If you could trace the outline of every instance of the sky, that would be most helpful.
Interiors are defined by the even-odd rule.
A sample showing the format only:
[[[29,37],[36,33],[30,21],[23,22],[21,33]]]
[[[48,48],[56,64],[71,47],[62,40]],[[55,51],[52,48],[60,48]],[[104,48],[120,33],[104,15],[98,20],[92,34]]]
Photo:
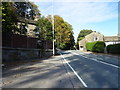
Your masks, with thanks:
[[[107,0],[109,1],[101,0],[102,1],[96,0],[84,0],[84,2],[83,2],[77,0],[56,0],[56,1],[54,0],[54,3],[52,3],[52,0],[41,0],[34,3],[38,6],[41,12],[42,16],[52,15],[52,14],[61,16],[62,18],[70,24],[72,25],[75,39],[76,42],[80,30],[86,29],[90,29],[94,31],[100,32],[102,34],[106,36],[114,36],[118,34],[118,3],[117,1],[119,0]],[[54,10],[52,9],[54,8]],[[52,7],[53,5],[53,8]]]

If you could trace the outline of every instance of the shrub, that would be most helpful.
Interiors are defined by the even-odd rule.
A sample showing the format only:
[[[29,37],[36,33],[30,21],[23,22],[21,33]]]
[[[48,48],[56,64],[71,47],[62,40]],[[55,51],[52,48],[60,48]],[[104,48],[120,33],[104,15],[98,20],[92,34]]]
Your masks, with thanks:
[[[116,44],[112,45],[108,45],[107,48],[107,52],[110,53],[116,54],[120,54],[120,44]]]
[[[93,46],[94,44],[93,43],[95,42],[88,43],[90,42],[86,43],[86,47],[87,51],[92,51]]]
[[[105,44],[103,41],[97,41],[95,42],[90,42],[86,43],[86,47],[87,51],[98,52],[104,52]]]

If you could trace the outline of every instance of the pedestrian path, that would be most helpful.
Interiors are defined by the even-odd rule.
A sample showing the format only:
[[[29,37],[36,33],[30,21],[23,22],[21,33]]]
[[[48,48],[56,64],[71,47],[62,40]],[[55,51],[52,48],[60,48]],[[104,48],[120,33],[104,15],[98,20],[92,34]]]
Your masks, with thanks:
[[[62,57],[60,56],[53,56],[47,59],[45,59],[41,61],[29,63],[22,65],[21,65],[18,67],[11,68],[10,70],[3,71],[3,76],[2,81],[3,79],[2,85],[3,83],[2,87],[5,88],[73,88],[73,85],[67,72],[63,63]]]

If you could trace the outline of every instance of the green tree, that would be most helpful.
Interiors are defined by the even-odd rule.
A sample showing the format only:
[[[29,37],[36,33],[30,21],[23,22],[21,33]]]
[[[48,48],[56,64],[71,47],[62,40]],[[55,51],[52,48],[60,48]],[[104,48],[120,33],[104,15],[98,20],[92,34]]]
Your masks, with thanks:
[[[53,39],[52,36],[52,23],[47,19],[49,18],[47,18],[43,16],[44,17],[40,17],[36,24],[37,24],[38,27],[34,30],[36,33],[37,38],[38,37],[41,42],[41,43],[40,47],[43,55],[45,55],[44,42],[44,41],[49,40],[53,41],[51,40]]]
[[[52,23],[52,16],[50,15],[49,14],[46,18]]]
[[[52,23],[47,19],[49,18],[47,18],[43,16],[44,17],[42,17],[37,21],[37,25],[39,28],[40,29],[35,29],[35,32],[39,32],[38,37],[42,40],[52,40]]]
[[[84,39],[85,36],[93,32],[92,30],[84,29],[82,30],[81,30],[77,38],[77,41],[79,41],[83,39]]]
[[[2,31],[8,33],[15,33],[16,31],[21,33],[19,34],[26,34],[27,30],[27,28],[26,30],[28,20],[26,19],[33,19],[37,16],[35,15],[40,15],[40,13],[37,6],[33,3],[31,2],[2,2]],[[20,29],[18,29],[17,25],[19,17],[23,17],[22,18],[25,22],[25,24],[23,24],[21,23],[20,27],[21,25]]]
[[[2,32],[5,33],[12,33],[15,31],[13,30],[18,30],[17,27],[17,19],[16,8],[13,7],[14,4],[11,2],[2,2]]]
[[[21,17],[20,20],[22,17],[22,20],[26,23],[23,24],[22,22],[20,25],[20,31],[19,29],[20,34],[25,34],[26,36],[27,31],[26,27],[28,26],[28,20],[31,19],[29,20],[34,20],[35,18],[36,17],[41,15],[37,5],[36,5],[32,2],[16,2],[15,1],[14,6],[17,10],[17,13],[16,11],[18,18]]]
[[[79,41],[85,38],[85,36],[93,32],[92,30],[84,29],[82,30],[81,30],[77,38],[77,43],[76,44],[77,50],[79,47]]]
[[[36,5],[32,2],[16,2],[15,1],[14,6],[17,10],[17,12],[18,16],[23,18],[30,19],[34,20],[36,15],[40,15],[39,16],[41,15],[37,5]]]

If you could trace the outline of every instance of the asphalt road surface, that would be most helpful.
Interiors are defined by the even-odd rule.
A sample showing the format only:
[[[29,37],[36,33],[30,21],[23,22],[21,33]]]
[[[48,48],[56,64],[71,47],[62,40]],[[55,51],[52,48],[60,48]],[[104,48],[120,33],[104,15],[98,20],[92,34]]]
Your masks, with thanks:
[[[62,55],[61,56],[66,63],[69,68],[75,75],[78,80],[78,82],[79,82],[81,86],[79,87],[94,88],[117,88],[119,87],[118,80],[119,79],[118,76],[118,70],[120,69],[119,64],[119,62],[120,58],[116,56],[107,55],[101,54],[95,54],[82,52],[75,50],[71,50],[67,51],[60,51],[58,52]]]
[[[117,71],[120,69],[119,64],[120,58],[116,56],[103,54],[99,53],[100,54],[95,54],[87,52],[83,52],[76,50],[69,50],[67,51],[59,51],[57,52],[61,54],[60,55],[52,56],[48,58],[43,58],[36,60],[31,60],[24,62],[17,62],[9,65],[5,64],[2,70],[2,88],[118,88],[119,86],[118,81],[120,81],[118,75],[120,75],[120,72]]]

